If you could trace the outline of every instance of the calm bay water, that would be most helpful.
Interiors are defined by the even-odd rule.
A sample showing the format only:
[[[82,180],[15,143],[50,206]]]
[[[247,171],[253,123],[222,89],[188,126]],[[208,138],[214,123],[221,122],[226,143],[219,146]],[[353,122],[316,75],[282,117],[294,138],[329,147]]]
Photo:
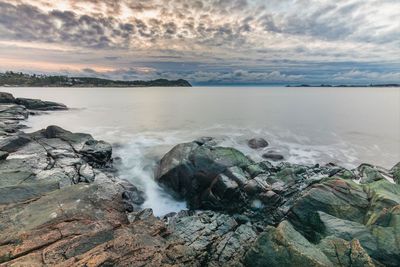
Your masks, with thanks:
[[[58,125],[71,131],[91,133],[95,138],[107,141],[115,145],[115,154],[123,158],[121,176],[138,184],[146,191],[148,198],[144,206],[153,208],[156,214],[162,214],[183,208],[185,204],[174,201],[159,188],[152,180],[153,169],[158,159],[177,143],[190,141],[202,136],[212,136],[217,138],[221,145],[233,146],[257,160],[261,160],[261,154],[269,149],[282,153],[289,162],[309,164],[333,162],[352,169],[362,162],[370,163],[390,168],[400,160],[400,88],[321,88],[239,87],[194,87],[192,88],[2,88],[18,97],[38,98],[64,103],[73,109],[67,111],[55,112],[40,116],[31,116],[28,121],[29,131],[34,131],[50,125]],[[270,147],[263,151],[255,152],[246,147],[246,139],[260,135],[270,142]]]

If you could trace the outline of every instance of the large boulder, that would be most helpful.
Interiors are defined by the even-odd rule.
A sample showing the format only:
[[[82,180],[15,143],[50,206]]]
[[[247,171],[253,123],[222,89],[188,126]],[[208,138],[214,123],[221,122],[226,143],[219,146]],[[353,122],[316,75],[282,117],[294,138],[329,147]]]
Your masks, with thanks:
[[[258,149],[267,147],[269,145],[267,141],[263,138],[253,138],[249,140],[248,141],[248,146],[253,149]]]
[[[284,160],[284,156],[280,154],[272,152],[267,152],[269,153],[264,153],[262,156],[263,158],[274,161],[279,161]]]
[[[51,111],[58,110],[68,110],[67,106],[63,104],[50,101],[43,101],[38,99],[20,98],[16,98],[15,102],[20,105],[22,105],[31,110]]]
[[[242,175],[234,179],[231,167],[237,167],[241,169],[254,163],[248,158],[236,149],[223,147],[213,146],[197,142],[191,142],[177,145],[161,159],[155,177],[157,181],[173,191],[179,197],[187,200],[190,208],[211,207],[207,205],[210,205],[214,207],[210,198],[223,199],[227,200],[234,196],[239,183],[245,179]],[[227,172],[226,176],[221,174]],[[224,205],[219,208],[226,207]]]

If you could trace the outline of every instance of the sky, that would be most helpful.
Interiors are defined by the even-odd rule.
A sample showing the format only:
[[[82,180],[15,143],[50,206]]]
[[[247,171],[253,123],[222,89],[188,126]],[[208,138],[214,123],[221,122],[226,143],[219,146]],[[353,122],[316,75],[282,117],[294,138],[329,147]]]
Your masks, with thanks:
[[[125,80],[146,80],[158,78],[176,79],[183,78],[196,85],[271,84],[347,84],[400,83],[400,0],[177,0],[18,0],[0,0],[0,72],[11,70],[31,73],[60,74],[74,76],[89,76]]]

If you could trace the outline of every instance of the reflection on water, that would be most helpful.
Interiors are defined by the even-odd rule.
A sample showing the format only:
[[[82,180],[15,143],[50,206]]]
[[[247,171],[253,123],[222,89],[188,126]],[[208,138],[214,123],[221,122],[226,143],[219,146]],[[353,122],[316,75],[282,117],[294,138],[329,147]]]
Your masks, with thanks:
[[[215,136],[222,145],[233,146],[259,161],[263,151],[255,153],[246,146],[246,140],[251,137],[260,136],[265,137],[272,145],[268,148],[282,153],[289,162],[311,164],[333,162],[351,168],[362,162],[368,162],[389,168],[400,160],[400,90],[395,88],[259,88],[229,87],[219,88],[193,87],[195,88],[2,88],[16,96],[46,99],[61,102],[73,108],[69,111],[52,113],[42,116],[33,116],[27,121],[32,131],[54,124],[72,131],[91,133],[95,138],[122,145],[115,149],[115,154],[123,157],[122,177],[141,185],[147,193],[146,207],[152,207],[158,215],[168,212],[181,209],[185,204],[174,201],[160,189],[152,179],[154,166],[159,158],[177,143],[190,141],[201,136]]]

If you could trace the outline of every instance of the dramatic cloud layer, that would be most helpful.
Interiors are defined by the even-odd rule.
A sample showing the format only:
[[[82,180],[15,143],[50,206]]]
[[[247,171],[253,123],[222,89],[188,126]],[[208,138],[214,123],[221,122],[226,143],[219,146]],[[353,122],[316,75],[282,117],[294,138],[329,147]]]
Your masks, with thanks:
[[[14,70],[87,75],[124,79],[185,78],[197,84],[262,83],[343,83],[400,82],[400,1],[394,0],[269,0],[228,0],[146,0],[140,1],[120,0],[0,0],[0,70]]]

